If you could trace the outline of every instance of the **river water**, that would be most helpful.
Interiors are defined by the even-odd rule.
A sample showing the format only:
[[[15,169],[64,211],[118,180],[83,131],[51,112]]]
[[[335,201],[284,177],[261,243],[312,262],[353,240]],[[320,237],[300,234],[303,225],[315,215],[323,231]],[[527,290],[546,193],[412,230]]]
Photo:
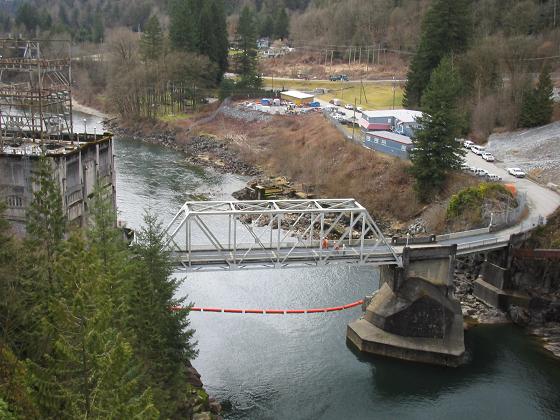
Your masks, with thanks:
[[[196,333],[200,354],[193,364],[201,374],[207,390],[224,404],[226,418],[233,419],[504,419],[545,419],[560,418],[560,361],[553,358],[521,330],[513,326],[483,326],[468,331],[465,336],[469,361],[465,366],[455,369],[427,366],[362,355],[345,343],[346,325],[361,314],[359,307],[342,312],[304,315],[254,315],[191,313],[190,318]],[[179,292],[198,306],[244,308],[305,308],[342,305],[359,299],[377,288],[378,274],[374,270],[343,267],[189,274]],[[124,139],[116,139],[117,199],[120,218],[136,229],[142,224],[142,209],[151,209],[166,223],[192,194],[209,193],[215,199],[228,199],[232,191],[241,187],[247,180],[234,176],[226,176],[183,164],[183,156],[173,151]]]

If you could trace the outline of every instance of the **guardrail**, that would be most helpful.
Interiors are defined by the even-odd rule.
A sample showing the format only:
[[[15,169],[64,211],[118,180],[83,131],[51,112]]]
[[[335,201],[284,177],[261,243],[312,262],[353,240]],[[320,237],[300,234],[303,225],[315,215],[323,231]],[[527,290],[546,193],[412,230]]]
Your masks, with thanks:
[[[441,241],[453,239],[457,239],[471,236],[475,236],[483,234],[490,233],[490,227],[486,227],[484,228],[476,229],[472,230],[456,232],[451,233],[447,234],[437,235],[436,237],[436,241]]]
[[[509,241],[508,239],[501,239],[497,237],[493,238],[485,239],[458,244],[457,245],[457,250],[468,250],[478,248],[488,248],[486,247],[497,248],[504,247],[508,245]]]

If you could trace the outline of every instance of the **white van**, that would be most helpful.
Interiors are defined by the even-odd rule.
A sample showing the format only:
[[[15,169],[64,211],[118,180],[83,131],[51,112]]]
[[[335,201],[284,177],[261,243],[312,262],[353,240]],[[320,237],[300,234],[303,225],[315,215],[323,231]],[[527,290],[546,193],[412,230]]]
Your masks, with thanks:
[[[481,146],[476,145],[472,145],[474,146],[471,146],[471,151],[477,155],[481,155],[485,152],[485,148]]]

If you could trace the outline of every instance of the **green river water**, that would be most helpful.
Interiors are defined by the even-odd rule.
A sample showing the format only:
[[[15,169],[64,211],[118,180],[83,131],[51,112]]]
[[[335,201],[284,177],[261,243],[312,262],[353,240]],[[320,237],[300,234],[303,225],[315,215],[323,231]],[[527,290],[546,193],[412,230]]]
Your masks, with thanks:
[[[236,419],[560,419],[560,362],[542,349],[539,343],[514,326],[480,326],[465,333],[469,363],[456,369],[420,365],[362,355],[348,345],[345,340],[346,324],[361,315],[360,307],[343,312],[290,316],[193,313],[189,316],[196,333],[200,355],[192,364],[198,369],[207,390],[224,404],[224,418]],[[375,270],[343,267],[318,269],[242,271],[188,275],[180,292],[197,305],[240,308],[303,308],[340,305],[360,299],[377,287],[378,275]],[[134,228],[140,227],[143,209],[151,208],[166,223],[192,194],[209,193],[213,199],[228,199],[233,191],[244,185],[246,179],[185,165],[177,152],[124,139],[116,139],[117,194],[119,217]]]

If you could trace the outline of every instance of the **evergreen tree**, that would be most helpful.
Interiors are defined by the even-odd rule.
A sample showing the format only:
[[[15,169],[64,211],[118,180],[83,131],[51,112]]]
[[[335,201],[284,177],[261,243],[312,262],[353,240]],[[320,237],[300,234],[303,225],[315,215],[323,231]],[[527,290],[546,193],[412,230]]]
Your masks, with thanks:
[[[217,35],[215,25],[215,20],[213,14],[213,0],[207,0],[203,4],[199,19],[200,25],[198,33],[199,33],[199,37],[198,52],[209,57],[212,61],[217,62]]]
[[[240,15],[237,31],[241,52],[238,57],[238,69],[241,79],[238,84],[241,87],[247,89],[256,89],[260,88],[262,84],[262,80],[257,71],[257,62],[256,33],[255,16],[251,9],[245,5]]]
[[[271,14],[267,14],[265,17],[260,20],[260,30],[259,32],[261,37],[265,37],[272,38],[274,35],[275,28],[274,24],[274,20]]]
[[[26,314],[27,314],[23,288],[21,282],[19,270],[21,262],[20,256],[22,251],[12,236],[9,230],[9,223],[4,219],[3,215],[5,206],[0,202],[0,343],[3,343],[13,349],[21,349],[23,346],[22,340],[25,329]]]
[[[163,33],[158,19],[156,15],[152,15],[149,19],[142,34],[140,41],[140,52],[143,59],[147,61],[150,60],[157,60],[161,55],[163,44]]]
[[[553,96],[553,84],[551,78],[551,71],[549,66],[546,63],[542,68],[539,77],[536,90],[538,100],[540,107],[540,123],[544,125],[550,122],[553,112],[554,107]]]
[[[223,75],[227,70],[228,66],[229,44],[226,19],[224,0],[213,0],[212,2],[211,13],[214,20],[215,38],[214,55],[209,57],[218,65],[218,82],[222,79]]]
[[[30,305],[29,318],[33,323],[27,327],[25,333],[26,337],[25,341],[30,344],[26,356],[35,359],[39,358],[50,349],[53,339],[56,335],[56,326],[52,314],[52,307],[59,297],[60,291],[59,279],[53,269],[66,231],[66,221],[62,206],[62,199],[59,186],[53,178],[50,159],[42,155],[37,165],[37,171],[34,177],[34,189],[33,200],[27,211],[27,234],[25,245],[27,250],[23,264],[30,268],[23,272],[22,282],[26,290],[25,296]]]
[[[112,326],[114,314],[110,303],[111,296],[103,290],[107,283],[103,278],[100,261],[79,232],[74,232],[65,243],[54,268],[61,280],[61,294],[51,309],[56,322],[58,333],[52,349],[41,362],[32,364],[33,381],[37,400],[49,402],[40,406],[44,415],[60,418],[157,418],[158,413],[152,402],[151,392],[140,384],[140,370],[131,348],[121,332]]]
[[[227,62],[229,46],[226,23],[224,0],[173,0],[171,4],[170,24],[169,33],[171,45],[175,50],[199,53],[205,55],[218,66],[218,76],[216,81],[220,80],[227,68]]]
[[[6,410],[16,418],[27,419],[40,418],[39,414],[28,388],[27,378],[28,374],[25,363],[17,359],[16,355],[0,340],[0,402],[2,397],[7,405]],[[2,412],[0,404],[0,419],[7,419],[6,414]]]
[[[537,84],[535,88],[528,88],[524,95],[521,108],[520,123],[521,127],[534,127],[544,125],[549,123],[551,119],[553,111],[553,86],[550,74],[550,66],[544,65],[541,70]]]
[[[425,201],[441,188],[448,173],[461,167],[464,153],[459,144],[455,139],[459,133],[460,117],[457,107],[457,101],[461,91],[461,82],[449,58],[444,58],[432,73],[429,83],[422,98],[422,117],[417,120],[421,127],[413,136],[413,147],[410,156],[412,164],[411,171],[416,180],[416,190],[421,200]]]
[[[41,19],[37,10],[37,8],[26,2],[21,4],[20,4],[17,10],[15,20],[16,24],[24,26],[27,32],[33,33],[41,23]]]
[[[540,120],[539,113],[540,113],[539,108],[538,100],[536,90],[529,85],[525,88],[523,92],[523,96],[520,113],[519,122],[519,127],[534,127],[539,125],[538,121]]]
[[[190,52],[196,51],[198,44],[198,31],[199,29],[197,20],[198,16],[197,10],[193,8],[196,0],[171,0],[170,5],[170,14],[169,35],[172,47],[176,50]]]
[[[146,385],[151,386],[159,409],[165,417],[170,416],[184,408],[186,383],[185,369],[190,359],[197,355],[192,340],[194,331],[189,328],[188,311],[173,311],[169,309],[178,306],[184,306],[184,299],[174,298],[181,282],[172,277],[173,269],[169,255],[164,249],[164,234],[155,216],[146,213],[144,220],[145,225],[139,234],[134,250],[138,270],[134,280],[133,304],[131,306],[132,319],[137,340],[136,349],[145,369]]]
[[[90,227],[87,232],[89,246],[93,254],[100,262],[100,271],[103,275],[100,279],[100,293],[104,295],[105,311],[112,314],[112,326],[120,331],[126,331],[128,340],[134,340],[134,334],[129,324],[130,302],[130,297],[133,292],[132,281],[134,274],[134,265],[130,261],[130,253],[128,245],[123,236],[122,231],[116,227],[117,215],[108,195],[112,191],[106,191],[97,185],[90,203]]]
[[[288,37],[289,33],[289,18],[284,7],[279,7],[275,17],[274,24],[274,37],[277,38],[284,39]]]
[[[5,420],[17,420],[17,417],[11,412],[7,403],[0,397],[0,418],[4,419]]]
[[[93,20],[92,37],[92,41],[95,43],[99,43],[103,42],[104,36],[104,30],[105,30],[102,17],[100,12],[97,12],[94,17]]]
[[[415,108],[419,107],[423,93],[429,81],[432,70],[436,68],[443,57],[450,54],[462,52],[466,49],[471,29],[470,20],[470,3],[466,0],[435,0],[426,14],[422,26],[422,34],[418,49],[411,62],[404,91],[403,105],[407,108]]]

